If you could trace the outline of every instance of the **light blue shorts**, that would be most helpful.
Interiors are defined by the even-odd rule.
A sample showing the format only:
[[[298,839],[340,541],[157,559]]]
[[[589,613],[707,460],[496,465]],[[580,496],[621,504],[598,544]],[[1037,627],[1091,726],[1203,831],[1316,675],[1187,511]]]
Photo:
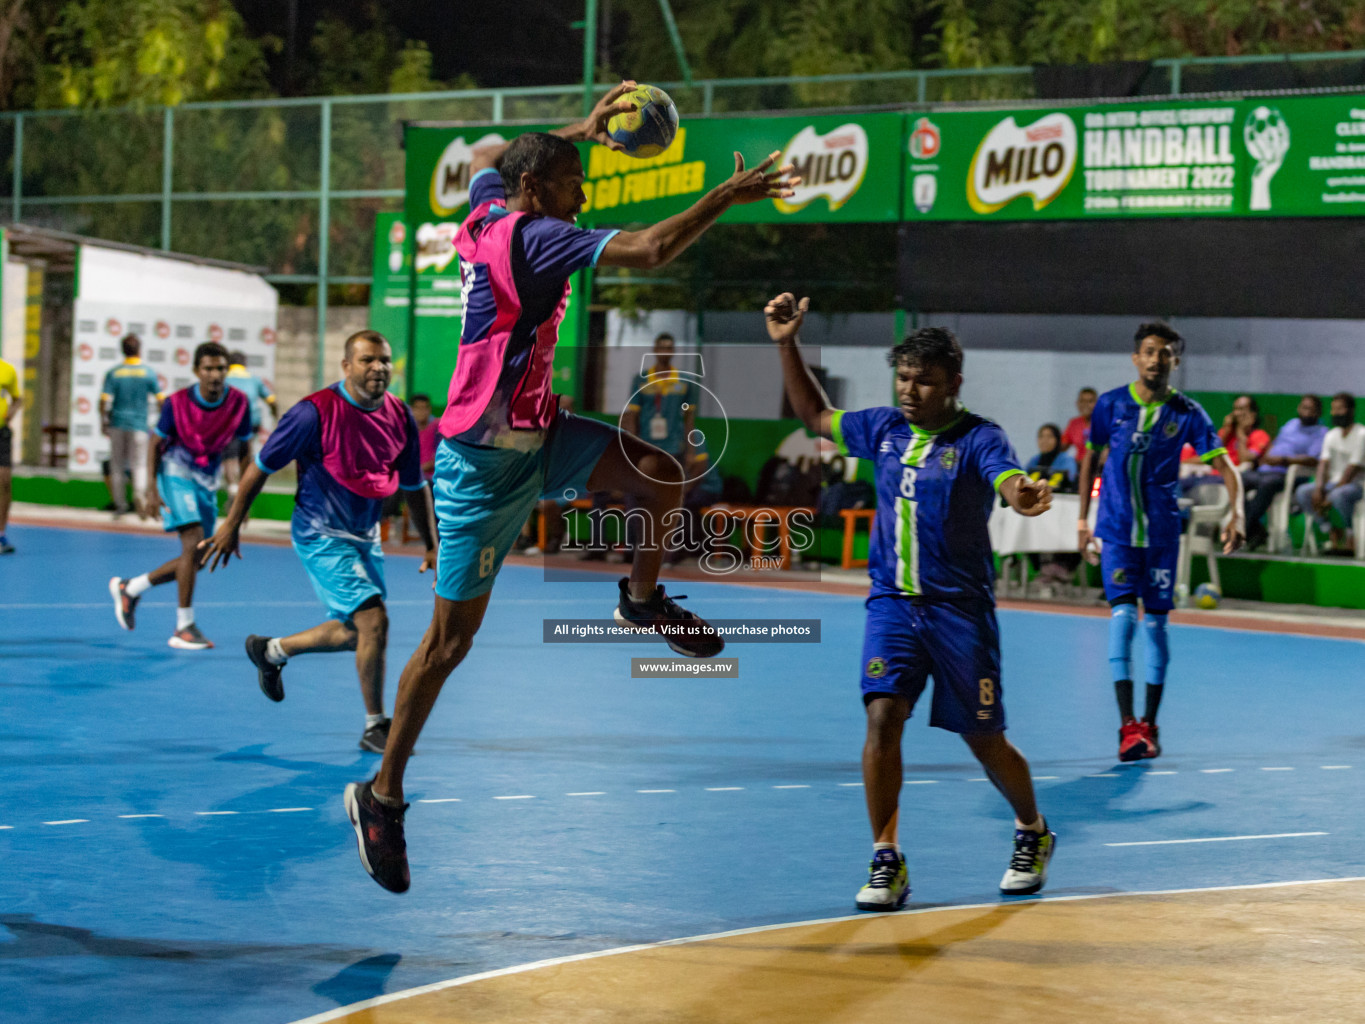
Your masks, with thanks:
[[[359,542],[352,539],[318,535],[304,537],[294,534],[292,538],[294,549],[301,559],[317,596],[332,618],[348,624],[358,607],[376,596],[383,600],[386,595],[383,552],[378,542]]]
[[[205,537],[211,536],[215,528],[217,508],[216,493],[195,480],[158,471],[157,478],[157,488],[163,504],[162,515],[164,529],[169,532],[198,524],[202,526]]]
[[[538,451],[527,452],[471,445],[444,439],[437,450],[433,488],[440,540],[436,594],[449,601],[468,600],[488,592],[533,508],[541,498],[568,499],[585,496],[588,478],[605,450],[620,435],[617,426],[559,412],[545,443]]]

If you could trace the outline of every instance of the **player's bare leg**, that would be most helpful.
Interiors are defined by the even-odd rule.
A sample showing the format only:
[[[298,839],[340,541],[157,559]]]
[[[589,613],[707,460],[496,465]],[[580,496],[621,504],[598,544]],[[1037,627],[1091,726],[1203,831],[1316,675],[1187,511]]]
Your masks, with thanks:
[[[1011,805],[1016,815],[1013,856],[1001,882],[1001,893],[1007,895],[1030,895],[1041,890],[1046,880],[1048,865],[1056,845],[1056,834],[1050,831],[1037,808],[1029,765],[1019,750],[1001,733],[964,734],[963,738],[997,789]]]
[[[873,857],[869,867],[869,881],[857,894],[855,904],[859,909],[873,911],[893,911],[903,907],[911,892],[907,866],[897,843],[898,805],[903,779],[902,741],[904,725],[910,714],[910,703],[902,696],[877,696],[866,707],[867,731],[862,758],[862,769],[866,802],[874,839]]]

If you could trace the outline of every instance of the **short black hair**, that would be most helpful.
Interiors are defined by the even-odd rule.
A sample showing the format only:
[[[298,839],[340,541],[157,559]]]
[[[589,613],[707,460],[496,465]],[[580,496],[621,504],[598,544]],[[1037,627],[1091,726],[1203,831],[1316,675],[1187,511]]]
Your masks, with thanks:
[[[124,336],[121,340],[121,348],[125,357],[134,357],[140,352],[141,346],[140,338],[135,334],[130,333]]]
[[[1080,395],[1089,394],[1097,397],[1098,393],[1096,388],[1088,386],[1081,388],[1078,392],[1078,398]]]
[[[1312,401],[1318,410],[1320,415],[1323,407],[1323,403],[1321,398],[1319,395],[1312,393],[1306,393],[1301,396],[1301,401],[1306,399]]]
[[[219,342],[208,341],[197,346],[193,355],[192,367],[196,370],[204,359],[211,358],[222,358],[228,361],[229,355],[228,350]]]
[[[1258,402],[1254,396],[1248,393],[1243,393],[1234,397],[1234,406],[1239,399],[1245,398],[1249,401],[1249,406],[1254,415],[1253,429],[1261,427],[1261,419]]]
[[[521,194],[521,175],[528,173],[537,178],[545,178],[555,164],[572,158],[581,168],[581,159],[575,146],[566,140],[548,133],[538,132],[528,132],[519,136],[510,143],[502,155],[498,168],[507,198],[513,198]]]
[[[235,365],[246,366],[248,361],[246,354],[240,350],[234,350],[229,355],[230,362]]]
[[[425,393],[415,393],[408,400],[408,404],[411,405],[420,401],[424,401],[429,405],[431,405],[431,399],[429,395]]]
[[[347,338],[344,344],[343,356],[347,361],[353,358],[354,345],[358,341],[367,341],[379,344],[390,345],[388,339],[380,332],[370,329],[364,329],[354,333]]]
[[[1143,339],[1150,336],[1155,336],[1170,342],[1175,355],[1182,354],[1184,346],[1184,339],[1173,327],[1162,321],[1151,321],[1140,324],[1134,333],[1134,353],[1140,350]]]
[[[657,344],[657,343],[666,339],[675,343],[676,345],[676,338],[669,332],[660,332],[653,341]]]
[[[1331,401],[1335,402],[1339,400],[1345,403],[1350,411],[1350,415],[1354,417],[1356,405],[1356,400],[1354,395],[1348,392],[1343,391],[1333,395]]]
[[[951,377],[961,373],[964,360],[963,351],[957,338],[950,329],[939,327],[924,327],[913,332],[891,350],[887,358],[891,366],[896,367],[904,363],[916,366],[927,366],[934,365],[942,367]]]

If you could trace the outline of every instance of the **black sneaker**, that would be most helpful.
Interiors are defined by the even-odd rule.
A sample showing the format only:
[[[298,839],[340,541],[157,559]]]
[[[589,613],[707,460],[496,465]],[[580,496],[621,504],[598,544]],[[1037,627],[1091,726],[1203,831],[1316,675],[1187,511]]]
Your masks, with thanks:
[[[382,755],[385,751],[391,724],[391,720],[386,718],[373,725],[366,728],[359,742],[359,747],[364,750]]]
[[[406,892],[410,885],[410,875],[406,855],[403,822],[408,803],[394,809],[374,798],[371,781],[347,784],[344,799],[347,815],[356,832],[361,862],[368,874],[384,888],[396,893]]]
[[[1040,891],[1045,884],[1049,862],[1055,850],[1057,837],[1055,833],[1047,829],[1042,833],[1016,828],[1014,838],[1014,852],[1000,885],[1002,895],[1016,896],[1031,895]]]
[[[282,682],[282,666],[269,662],[266,656],[266,649],[270,638],[253,634],[247,637],[245,643],[246,654],[258,670],[258,680],[261,691],[272,701],[279,702],[284,699],[285,693]]]
[[[108,587],[110,595],[113,599],[116,618],[121,628],[130,631],[135,628],[135,609],[140,598],[130,596],[127,592],[127,580],[115,577],[110,579]]]
[[[680,594],[676,599],[666,596],[663,585],[658,585],[648,601],[637,603],[630,598],[628,578],[623,577],[619,582],[620,600],[613,617],[619,625],[651,630],[660,633],[674,652],[693,657],[714,657],[724,649],[724,641],[709,623],[676,603],[686,597]]]

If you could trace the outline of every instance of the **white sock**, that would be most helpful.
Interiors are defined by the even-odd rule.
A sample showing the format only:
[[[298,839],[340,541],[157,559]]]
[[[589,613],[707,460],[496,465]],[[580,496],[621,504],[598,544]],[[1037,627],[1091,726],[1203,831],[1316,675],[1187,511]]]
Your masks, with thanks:
[[[1033,824],[1026,824],[1022,822],[1016,817],[1016,827],[1022,830],[1031,831],[1041,835],[1046,831],[1045,819],[1040,814],[1038,818]]]
[[[277,637],[269,639],[265,652],[265,657],[268,663],[278,666],[284,665],[288,660],[288,656],[283,649],[280,638]]]
[[[176,627],[177,631],[185,629],[194,624],[195,620],[195,616],[193,606],[185,608],[178,607],[176,612],[177,616],[177,623]]]
[[[901,856],[901,849],[898,843],[892,843],[874,842],[874,858],[876,853],[882,850],[893,850],[899,856]]]
[[[134,598],[138,597],[152,586],[149,575],[144,573],[127,581],[126,586],[126,591],[129,596]]]
[[[386,716],[382,714],[366,714],[366,730],[386,720]]]

